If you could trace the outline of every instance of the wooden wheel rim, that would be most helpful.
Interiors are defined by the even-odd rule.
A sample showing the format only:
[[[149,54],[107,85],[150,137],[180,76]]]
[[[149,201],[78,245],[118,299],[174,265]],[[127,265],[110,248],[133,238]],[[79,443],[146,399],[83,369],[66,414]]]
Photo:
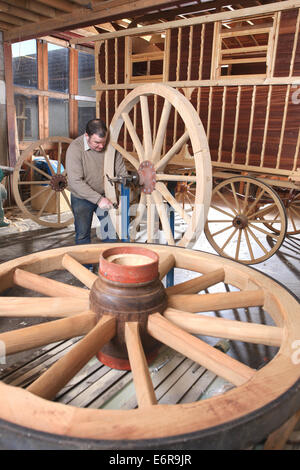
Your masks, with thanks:
[[[1,383],[0,419],[28,429],[56,435],[60,438],[79,438],[85,442],[89,440],[100,440],[105,449],[113,443],[114,448],[137,448],[155,442],[163,446],[169,442],[186,441],[186,439],[200,438],[203,434],[210,436],[216,432],[227,432],[238,424],[244,427],[254,421],[258,422],[267,410],[273,417],[264,424],[264,432],[268,433],[287,419],[299,408],[299,384],[300,369],[299,362],[300,312],[299,303],[287,290],[270,278],[248,267],[215,255],[179,248],[152,245],[151,249],[161,256],[173,255],[176,267],[207,273],[213,268],[224,268],[226,282],[243,289],[264,289],[264,306],[282,332],[282,338],[280,348],[276,356],[264,367],[256,371],[252,377],[243,384],[222,395],[213,397],[202,401],[179,405],[157,405],[127,411],[123,410],[102,410],[82,409],[49,401],[36,396],[25,390]],[[12,273],[17,268],[24,268],[32,272],[42,273],[50,270],[61,269],[63,255],[68,254],[80,261],[95,261],[99,256],[102,248],[98,245],[61,248],[30,255],[2,264],[0,270],[1,285],[3,290],[12,285]],[[283,413],[279,421],[274,420],[274,411],[283,402]],[[256,429],[254,436],[246,432],[248,443],[260,436],[260,430]],[[106,244],[105,249],[115,246],[115,244]],[[42,263],[46,256],[46,264]]]
[[[250,177],[234,177],[223,181],[216,186],[213,190],[212,197],[212,205],[214,208],[213,198],[221,189],[227,186],[231,186],[235,183],[243,183],[256,187],[267,195],[273,201],[271,205],[275,205],[278,214],[276,219],[279,219],[280,229],[275,234],[275,230],[270,228],[266,222],[261,222],[270,232],[264,231],[260,228],[258,230],[267,236],[276,238],[276,243],[269,247],[264,246],[264,250],[259,246],[260,253],[265,253],[257,256],[251,252],[251,240],[258,246],[256,229],[242,227],[241,232],[246,232],[248,251],[247,257],[240,254],[241,249],[238,253],[232,254],[233,250],[230,251],[227,245],[225,247],[216,241],[215,237],[221,229],[221,222],[217,232],[212,233],[210,226],[210,222],[209,215],[205,225],[205,234],[212,247],[222,256],[227,257],[245,264],[254,264],[264,261],[272,256],[280,247],[286,235],[287,223],[285,210],[282,202],[275,191],[270,186],[265,183]],[[235,219],[238,214],[242,216],[239,204],[243,206],[243,202],[239,203],[233,200],[233,204],[236,213],[231,212],[230,216],[223,226],[225,231],[231,228],[228,224]],[[259,217],[255,219],[261,221],[264,219]],[[231,236],[228,231],[227,240]],[[255,203],[251,200],[250,207]],[[229,212],[226,207],[227,217]]]
[[[206,136],[203,126],[195,109],[189,101],[179,91],[168,86],[157,83],[152,83],[139,86],[129,93],[119,106],[112,120],[110,127],[110,143],[116,143],[121,129],[124,124],[124,115],[128,115],[131,109],[144,97],[151,95],[157,95],[163,97],[166,103],[170,103],[182,118],[189,135],[194,155],[196,180],[196,185],[195,206],[186,230],[181,239],[176,245],[191,248],[197,240],[203,229],[209,207],[211,195],[211,186],[212,182],[210,153]],[[115,148],[112,144],[108,146],[105,157],[105,175],[114,176]],[[115,202],[117,201],[115,189],[105,178],[105,192],[108,198]],[[151,147],[152,143],[144,143],[145,155],[145,160],[151,160],[155,158],[155,142],[151,151],[147,150],[147,145]],[[117,232],[120,236],[119,224],[116,218],[117,210],[111,210],[110,213]],[[141,194],[140,204],[147,205],[146,198]],[[127,156],[138,171],[138,165],[135,164],[133,156]],[[147,237],[147,241],[151,243],[150,236],[148,232]],[[162,157],[162,143],[159,158]],[[157,172],[164,172],[164,167]],[[166,200],[165,195],[162,195],[162,200]],[[186,144],[182,144],[177,152]],[[168,237],[167,240],[168,244],[173,244],[173,242],[169,243]],[[154,205],[157,207],[157,200]],[[126,157],[124,151],[122,155]],[[163,183],[160,179],[159,184]]]
[[[43,226],[49,227],[62,228],[67,226],[73,223],[73,215],[67,219],[63,221],[57,222],[52,222],[42,219],[43,212],[40,217],[30,212],[30,210],[25,205],[22,199],[19,191],[19,187],[20,171],[24,162],[28,159],[28,157],[32,156],[35,150],[48,143],[65,143],[70,144],[72,141],[72,139],[65,137],[61,137],[51,137],[44,139],[39,140],[29,145],[23,152],[21,156],[18,160],[15,166],[13,176],[13,190],[15,199],[18,206],[23,213],[31,219],[39,224]],[[51,198],[55,192],[49,183],[49,189],[51,193]],[[58,175],[63,174],[59,170]],[[33,182],[29,181],[28,185]]]

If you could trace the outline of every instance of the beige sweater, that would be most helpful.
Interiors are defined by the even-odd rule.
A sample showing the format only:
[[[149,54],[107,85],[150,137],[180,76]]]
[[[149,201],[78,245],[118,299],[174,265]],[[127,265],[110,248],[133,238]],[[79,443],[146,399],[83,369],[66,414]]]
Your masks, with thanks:
[[[67,150],[66,157],[66,166],[69,190],[77,197],[82,199],[86,199],[93,203],[97,204],[104,195],[104,152],[98,152],[88,148],[85,151],[85,142],[84,135],[81,135],[71,142]],[[117,152],[115,160],[115,176],[123,176],[127,175],[127,171],[121,155]]]

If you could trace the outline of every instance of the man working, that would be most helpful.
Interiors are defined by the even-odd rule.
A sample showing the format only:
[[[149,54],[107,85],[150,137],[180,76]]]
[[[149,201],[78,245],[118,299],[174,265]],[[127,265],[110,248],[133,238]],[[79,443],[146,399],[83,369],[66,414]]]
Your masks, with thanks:
[[[76,244],[86,244],[91,243],[91,228],[94,211],[101,222],[101,212],[107,211],[113,207],[112,203],[104,194],[104,152],[108,137],[108,133],[105,123],[99,119],[93,119],[87,123],[86,132],[74,140],[67,149],[66,158],[66,167],[68,179],[68,184],[71,194],[71,205],[74,216],[75,232],[75,240]],[[127,171],[121,155],[117,153],[115,163],[115,176],[127,176]]]

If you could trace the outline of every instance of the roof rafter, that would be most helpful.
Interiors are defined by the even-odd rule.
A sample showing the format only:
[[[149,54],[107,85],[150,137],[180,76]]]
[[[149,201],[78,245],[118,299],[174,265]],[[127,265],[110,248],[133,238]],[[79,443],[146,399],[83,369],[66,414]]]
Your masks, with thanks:
[[[115,19],[119,19],[129,14],[131,16],[148,11],[152,11],[156,8],[169,5],[174,4],[174,0],[135,0],[132,4],[128,4],[128,0],[106,0],[92,5],[92,9],[82,8],[75,5],[75,9],[73,12],[60,15],[54,18],[48,19],[37,23],[26,25],[26,28],[22,27],[17,27],[10,30],[4,31],[4,41],[19,41],[53,33],[54,32],[97,24]],[[38,0],[56,8],[60,5],[67,3],[62,0]]]

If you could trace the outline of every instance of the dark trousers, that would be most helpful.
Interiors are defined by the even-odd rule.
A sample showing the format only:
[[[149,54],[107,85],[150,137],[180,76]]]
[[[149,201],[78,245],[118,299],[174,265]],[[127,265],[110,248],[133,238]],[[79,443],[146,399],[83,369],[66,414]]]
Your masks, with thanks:
[[[74,217],[75,233],[75,244],[91,244],[91,230],[93,215],[95,212],[100,222],[101,232],[101,236],[102,242],[116,242],[117,237],[110,218],[108,211],[106,211],[99,209],[98,205],[87,200],[78,198],[71,194],[71,205]]]

